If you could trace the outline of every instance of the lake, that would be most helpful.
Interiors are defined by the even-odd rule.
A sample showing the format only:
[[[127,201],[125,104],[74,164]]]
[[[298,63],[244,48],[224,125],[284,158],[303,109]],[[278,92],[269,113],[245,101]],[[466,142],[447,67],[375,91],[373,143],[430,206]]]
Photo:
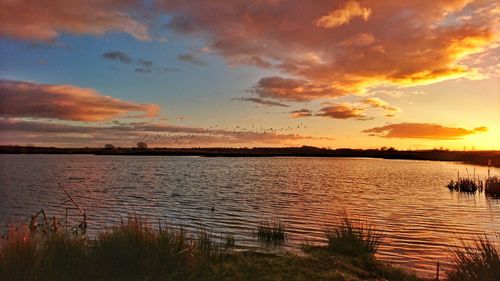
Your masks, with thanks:
[[[256,241],[251,232],[261,220],[281,220],[288,225],[289,240],[282,250],[297,251],[302,243],[324,243],[323,227],[337,222],[345,211],[352,217],[367,219],[387,235],[377,257],[398,266],[416,271],[421,276],[433,276],[438,259],[447,268],[450,262],[449,246],[460,238],[469,239],[479,232],[491,235],[500,229],[500,200],[488,198],[482,192],[471,195],[450,192],[445,186],[459,171],[462,176],[468,173],[484,178],[488,168],[447,162],[345,158],[224,158],[149,156],[36,155],[0,155],[0,229],[2,233],[11,225],[28,222],[31,215],[42,208],[50,215],[64,217],[65,210],[60,204],[67,199],[57,183],[61,183],[88,214],[89,235],[132,214],[147,217],[153,224],[162,218],[174,225],[181,225],[190,230],[208,227],[212,232],[233,235],[238,249],[266,249]],[[491,175],[500,175],[500,168],[491,168]]]

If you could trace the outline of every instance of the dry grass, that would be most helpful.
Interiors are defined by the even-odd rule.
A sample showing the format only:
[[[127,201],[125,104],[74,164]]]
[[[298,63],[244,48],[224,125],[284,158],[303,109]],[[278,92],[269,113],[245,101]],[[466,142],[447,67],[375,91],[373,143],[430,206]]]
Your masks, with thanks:
[[[0,253],[0,280],[115,280],[198,280],[202,277],[209,281],[214,274],[215,265],[221,261],[228,249],[222,239],[218,240],[207,231],[201,230],[195,235],[190,235],[182,229],[172,229],[165,226],[155,230],[143,220],[136,217],[130,217],[127,221],[101,232],[95,240],[86,240],[63,233],[48,233],[44,235],[33,236],[28,232],[9,235],[9,239],[3,246]]]
[[[500,178],[496,176],[494,176],[488,178],[485,183],[485,193],[486,195],[491,197],[500,198]]]
[[[372,257],[376,252],[383,241],[383,233],[375,228],[367,221],[363,221],[355,222],[345,214],[344,215],[337,226],[326,228],[325,232],[329,249],[338,253],[351,256],[365,256]]]
[[[265,220],[264,222],[260,222],[257,228],[254,232],[254,236],[257,236],[258,240],[267,244],[280,245],[285,242],[287,236],[286,231],[286,226],[283,222],[279,221],[270,222]]]
[[[477,236],[473,243],[468,243],[462,240],[460,245],[452,249],[455,265],[452,271],[448,273],[448,281],[496,281],[500,280],[500,260],[499,251],[489,239],[487,236]]]

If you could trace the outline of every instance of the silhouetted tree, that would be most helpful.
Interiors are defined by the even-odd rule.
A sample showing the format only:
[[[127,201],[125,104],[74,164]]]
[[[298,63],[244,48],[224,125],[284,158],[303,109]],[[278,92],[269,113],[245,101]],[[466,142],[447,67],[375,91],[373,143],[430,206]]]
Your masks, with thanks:
[[[115,146],[111,144],[105,144],[104,148],[108,150],[115,150]]]
[[[137,148],[140,149],[147,149],[148,147],[146,143],[144,142],[141,142],[137,143]]]

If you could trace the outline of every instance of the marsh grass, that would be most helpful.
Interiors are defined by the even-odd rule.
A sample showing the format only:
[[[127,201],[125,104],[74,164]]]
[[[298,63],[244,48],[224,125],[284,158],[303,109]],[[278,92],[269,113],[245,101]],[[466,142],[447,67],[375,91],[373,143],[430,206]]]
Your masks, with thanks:
[[[491,197],[500,198],[500,178],[496,176],[492,176],[494,177],[488,177],[486,181],[485,182],[485,193],[486,195]]]
[[[288,280],[292,281],[317,280],[388,280],[395,281],[419,279],[404,272],[374,260],[369,263],[364,262],[358,257],[350,257],[331,252],[327,247],[311,246],[304,250],[305,255],[259,253],[252,251],[227,251],[236,244],[231,236],[217,236],[203,229],[192,234],[181,228],[176,228],[160,224],[155,229],[143,219],[136,217],[129,217],[128,219],[99,233],[97,237],[91,240],[61,232],[41,235],[32,235],[28,228],[11,230],[8,240],[0,241],[0,281],[78,281],[82,280],[109,281],[127,281],[178,280],[221,281]],[[265,234],[285,240],[287,227],[282,223],[262,223]]]
[[[331,251],[345,255],[357,257],[363,256],[366,257],[372,257],[377,251],[380,245],[382,244],[384,236],[382,232],[373,227],[368,221],[355,221],[350,218],[345,213],[337,226],[330,226],[325,229],[325,234],[328,243],[328,247]]]
[[[191,235],[182,229],[174,229],[167,227],[152,228],[145,220],[135,217],[129,217],[127,221],[101,232],[95,240],[86,240],[63,233],[49,233],[45,236],[34,237],[27,232],[23,234],[9,235],[9,239],[2,247],[0,253],[0,280],[125,280],[198,280],[202,277],[209,280],[215,274],[213,270],[226,254],[226,244],[219,241],[207,231],[201,229],[196,235]]]
[[[461,244],[452,249],[453,257],[455,264],[454,268],[448,274],[448,281],[495,281],[500,280],[500,260],[499,251],[487,236],[476,236],[475,240],[472,243],[461,240]]]
[[[477,191],[483,191],[483,187],[484,187],[483,181],[479,180],[480,179],[475,180],[475,179],[459,177],[457,181],[451,180],[448,184],[447,186],[450,191],[458,191],[468,193],[474,193]]]
[[[278,220],[273,222],[265,221],[260,222],[255,231],[254,229],[254,236],[256,236],[259,241],[268,244],[276,245],[280,245],[284,243],[287,237],[287,226],[283,222]]]

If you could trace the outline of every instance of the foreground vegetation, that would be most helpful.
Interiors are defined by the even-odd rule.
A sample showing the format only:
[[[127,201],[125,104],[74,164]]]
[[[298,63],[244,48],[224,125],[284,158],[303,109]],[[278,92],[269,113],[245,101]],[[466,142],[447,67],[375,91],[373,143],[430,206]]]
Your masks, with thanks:
[[[256,230],[253,234],[257,237],[259,241],[264,243],[268,245],[280,245],[285,242],[286,236],[286,226],[283,222],[279,221],[272,222],[266,221],[262,221],[264,222],[260,222]]]
[[[373,228],[367,221],[355,222],[346,215],[344,215],[341,219],[339,226],[333,227],[328,227],[325,232],[328,243],[328,248],[334,252],[346,255],[358,257],[372,257],[377,251],[383,240],[383,233]]]
[[[453,256],[455,263],[454,269],[448,273],[448,281],[475,281],[479,280],[484,281],[496,281],[500,280],[500,258],[499,251],[489,239],[485,235],[484,237],[478,236],[472,244],[464,241],[453,250]]]
[[[234,238],[213,235],[203,230],[191,234],[181,229],[175,229],[159,225],[156,230],[139,218],[130,218],[121,224],[103,231],[93,241],[59,232],[31,233],[25,230],[11,231],[8,240],[3,241],[0,250],[0,280],[34,280],[38,281],[47,280],[53,281],[64,280],[122,280],[126,281],[153,280],[270,280],[392,280],[396,281],[422,280],[415,276],[375,260],[374,255],[383,241],[384,235],[365,222],[354,221],[345,216],[337,226],[325,228],[325,234],[328,242],[327,246],[303,246],[304,255],[283,254],[279,255],[253,252],[237,252],[230,249],[234,246]],[[456,264],[454,270],[449,273],[448,280],[453,281],[481,280],[488,281],[499,280],[500,266],[498,251],[487,238],[478,237],[476,244],[455,248],[454,252]],[[262,231],[270,231],[275,236],[285,235],[286,229],[281,223],[268,223],[259,225]]]
[[[485,193],[486,195],[491,197],[500,198],[500,178],[496,176],[494,176],[488,178],[485,183]]]
[[[102,232],[92,241],[62,233],[31,233],[27,231],[10,231],[8,240],[3,241],[0,253],[0,280],[125,280],[308,280],[419,280],[418,278],[377,261],[373,256],[374,250],[362,255],[338,252],[335,247],[304,247],[304,255],[283,254],[283,255],[230,251],[235,242],[232,238],[215,236],[204,230],[191,234],[183,230],[164,227],[153,228],[140,219],[130,218],[125,222]],[[285,237],[285,226],[281,223],[261,223],[260,230],[264,233],[269,233],[271,241],[280,240]],[[350,243],[355,240],[346,240],[341,243]]]

